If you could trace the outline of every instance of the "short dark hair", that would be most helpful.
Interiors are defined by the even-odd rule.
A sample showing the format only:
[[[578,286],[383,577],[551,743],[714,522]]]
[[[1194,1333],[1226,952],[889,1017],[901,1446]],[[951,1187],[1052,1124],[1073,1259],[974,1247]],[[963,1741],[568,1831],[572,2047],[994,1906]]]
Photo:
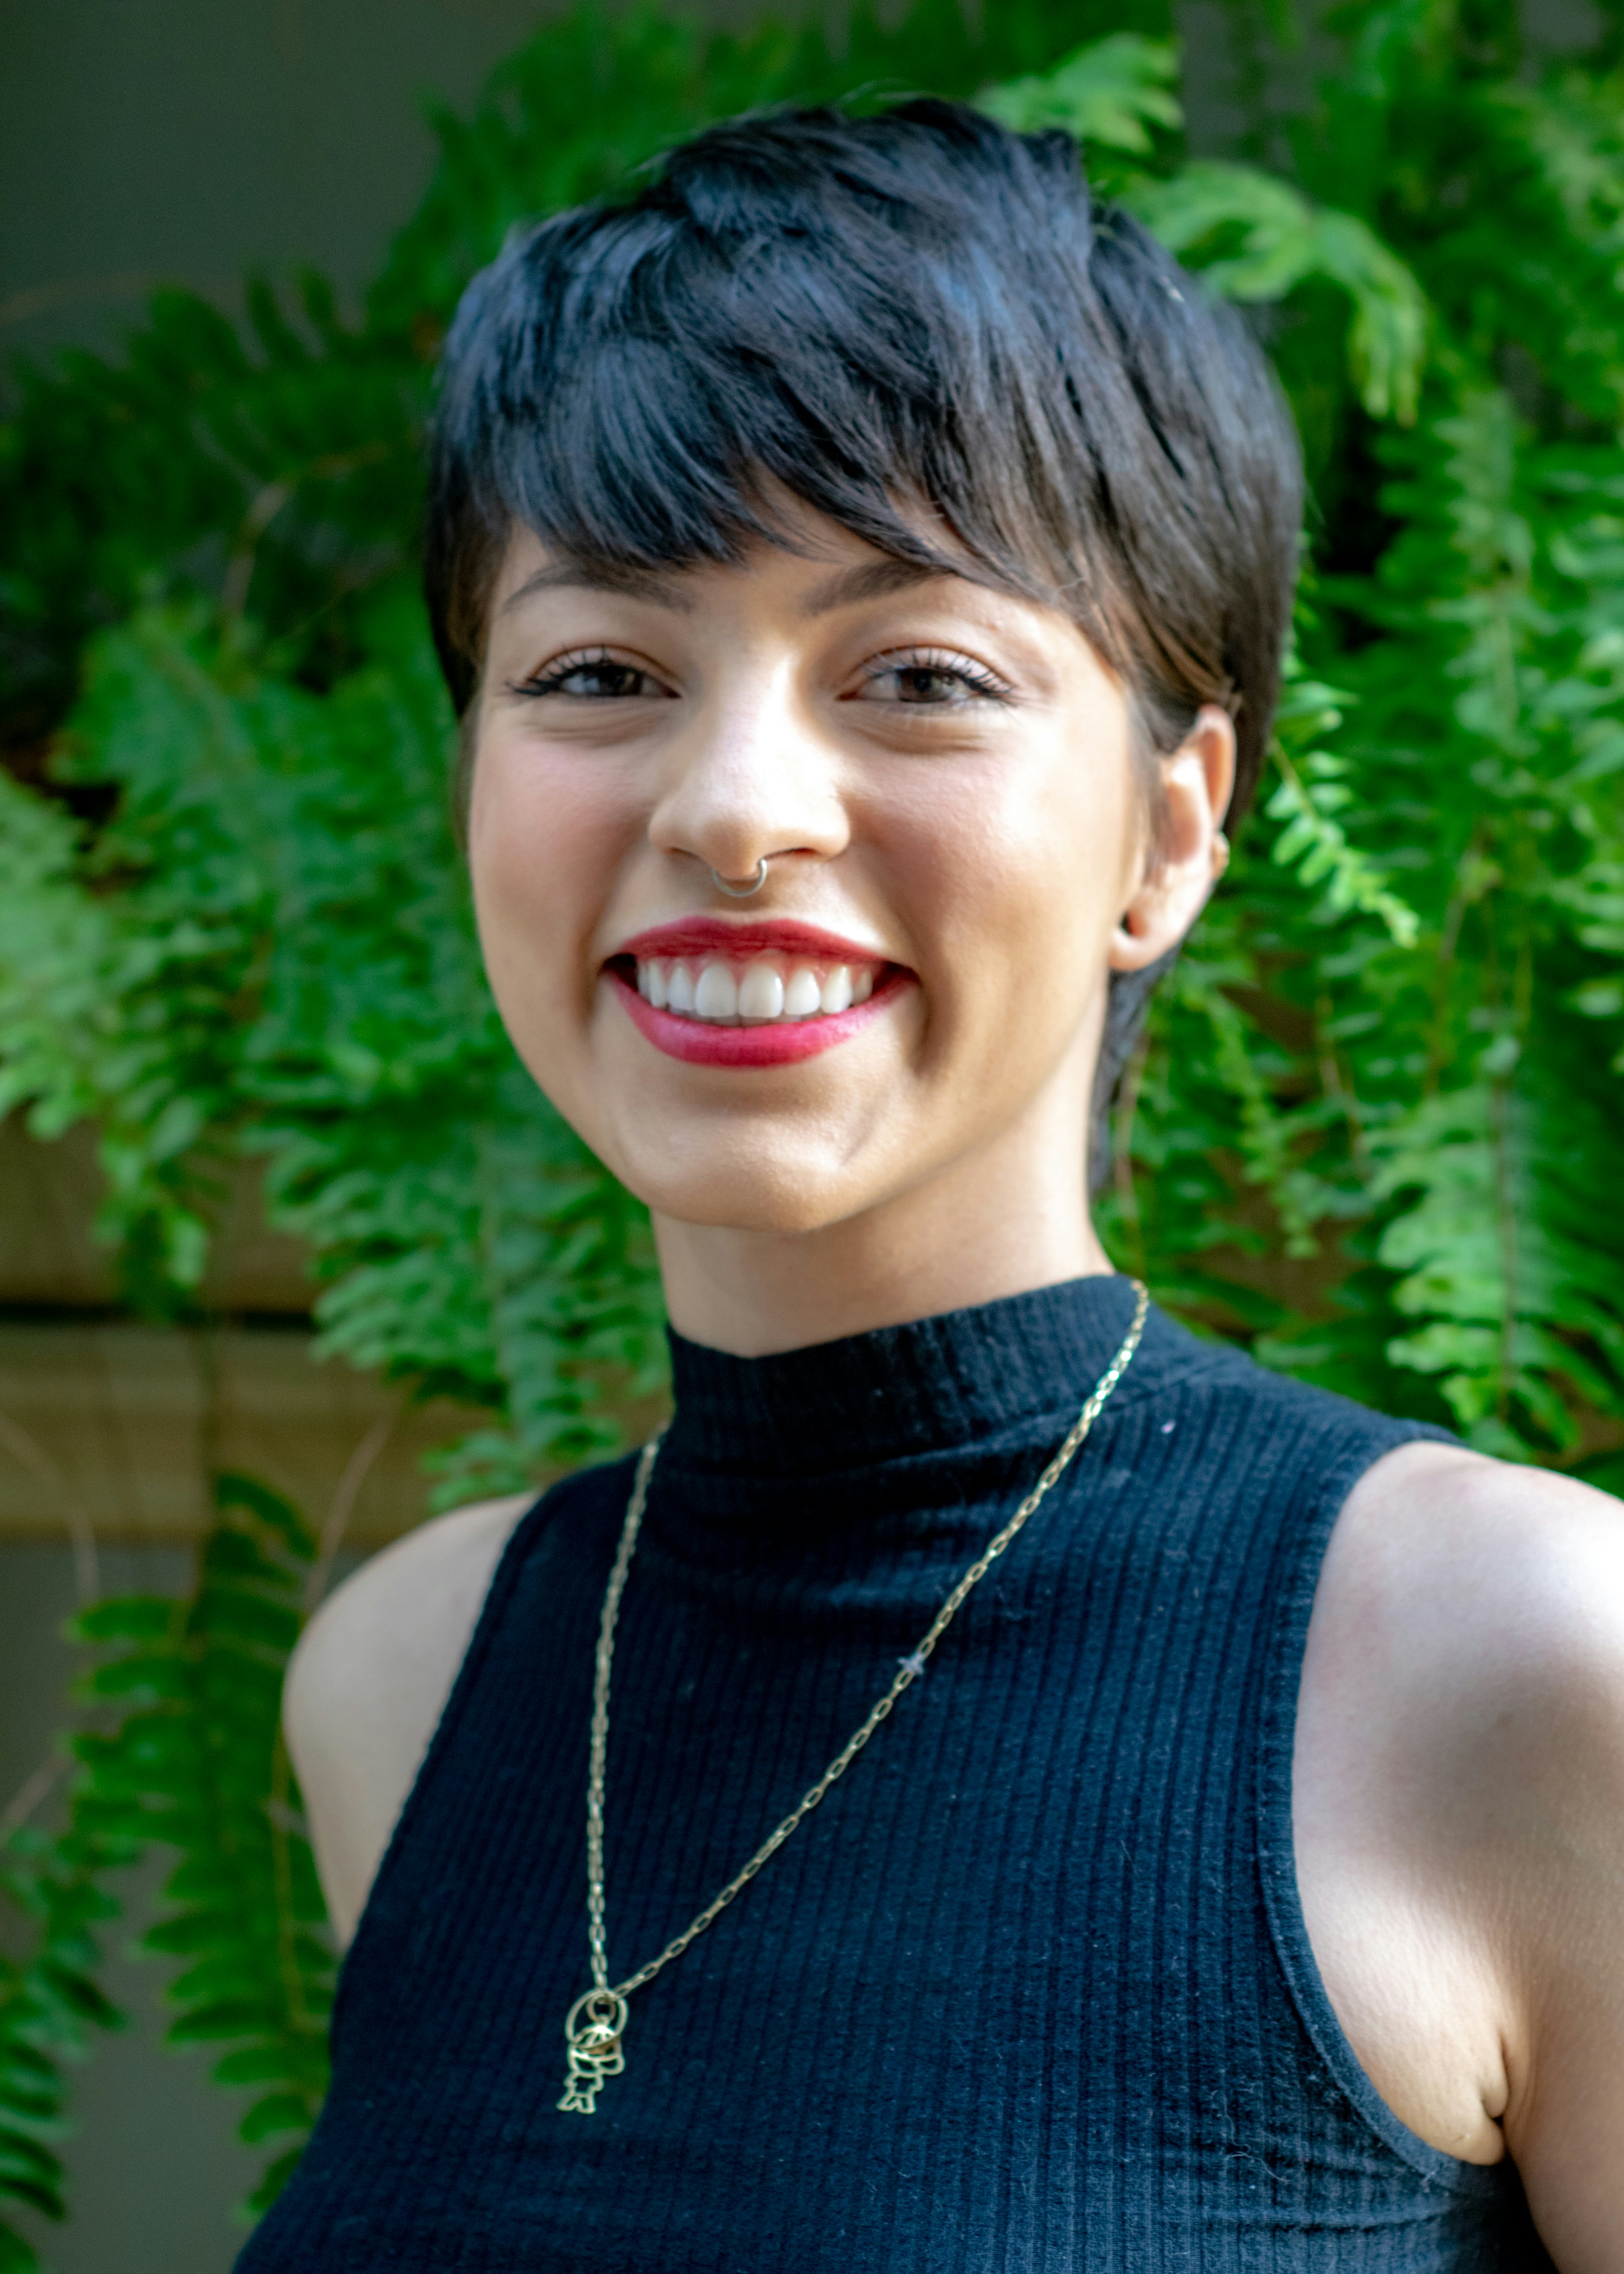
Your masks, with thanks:
[[[528,524],[554,553],[588,563],[667,568],[740,561],[754,541],[787,541],[770,504],[775,486],[893,557],[970,573],[1067,612],[1127,687],[1149,755],[1178,747],[1203,703],[1223,704],[1237,721],[1237,817],[1254,788],[1270,733],[1296,573],[1302,479],[1295,430],[1268,365],[1245,328],[1124,212],[1094,205],[1069,136],[1014,134],[968,107],[921,98],[868,117],[823,108],[774,111],[720,124],[671,152],[634,195],[569,211],[518,235],[467,290],[446,343],[433,443],[425,578],[436,643],[459,712],[477,691],[493,579],[511,529]],[[1122,1065],[1124,990],[1117,990],[1101,1070],[1108,1099]]]

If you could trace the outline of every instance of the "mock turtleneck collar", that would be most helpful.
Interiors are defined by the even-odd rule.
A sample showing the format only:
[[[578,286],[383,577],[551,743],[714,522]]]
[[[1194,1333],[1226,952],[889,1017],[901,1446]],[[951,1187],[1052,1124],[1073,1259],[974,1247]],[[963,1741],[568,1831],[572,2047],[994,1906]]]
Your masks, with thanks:
[[[1125,1276],[1101,1274],[1029,1291],[994,1302],[783,1353],[746,1359],[670,1335],[676,1408],[664,1456],[686,1470],[737,1476],[801,1476],[855,1468],[974,1442],[1022,1420],[1080,1404],[1117,1350],[1132,1316],[1134,1296]]]

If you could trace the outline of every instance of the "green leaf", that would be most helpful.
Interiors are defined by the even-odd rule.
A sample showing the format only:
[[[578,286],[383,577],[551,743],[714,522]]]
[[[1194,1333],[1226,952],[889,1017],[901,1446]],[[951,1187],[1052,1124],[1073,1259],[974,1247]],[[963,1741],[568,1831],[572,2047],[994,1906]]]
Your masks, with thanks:
[[[263,1996],[215,2000],[198,2006],[177,2017],[165,2032],[166,2042],[177,2047],[196,2043],[214,2043],[236,2037],[274,2033],[279,2021],[279,2007],[274,1998]]]
[[[1175,129],[1183,124],[1182,107],[1171,88],[1179,73],[1177,44],[1123,31],[1082,46],[1047,74],[1028,76],[981,90],[978,106],[1006,126],[1025,133],[1058,126],[1080,140],[1139,154],[1151,150],[1151,126]]]
[[[27,2135],[0,2123],[0,2182],[23,2180],[35,2186],[55,2187],[63,2169],[59,2158]]]
[[[236,2087],[262,2083],[290,2084],[318,2097],[325,2089],[328,2069],[325,2047],[319,2038],[303,2041],[285,2040],[276,2045],[244,2047],[225,2055],[214,2064],[211,2074],[223,2086]]]
[[[41,2262],[32,2247],[11,2227],[0,2219],[0,2274],[44,2274]],[[48,2216],[57,2216],[57,2206],[36,2204],[36,2208],[45,2208]]]
[[[1395,891],[1379,866],[1350,845],[1343,830],[1279,744],[1273,754],[1281,779],[1266,808],[1270,817],[1286,825],[1274,843],[1274,858],[1284,866],[1296,866],[1305,883],[1324,887],[1324,905],[1329,915],[1340,917],[1356,910],[1378,917],[1400,947],[1413,947],[1419,934],[1419,919]]]
[[[257,1520],[277,1536],[288,1551],[303,1562],[314,1554],[314,1541],[309,1527],[292,1502],[251,1477],[234,1472],[222,1472],[215,1480],[215,1502],[222,1510],[238,1510]]]
[[[244,1934],[245,1923],[241,1911],[193,1910],[162,1921],[148,1930],[142,1939],[142,1948],[155,1954],[192,1954],[200,1951],[216,1951],[222,1944],[237,1942]],[[265,1914],[274,1922],[274,1909]]]
[[[1313,278],[1325,280],[1345,293],[1352,307],[1347,354],[1364,405],[1372,416],[1413,423],[1427,340],[1427,303],[1410,269],[1355,215],[1316,207],[1289,184],[1252,168],[1217,161],[1195,161],[1166,181],[1142,180],[1129,189],[1123,200],[1169,249],[1197,265],[1212,289],[1238,301],[1279,301]]]
[[[66,2209],[61,2194],[54,2188],[25,2180],[14,2180],[0,2177],[0,2200],[23,2205],[52,2220],[59,2222],[66,2218]],[[0,2225],[0,2234],[8,2243],[16,2239],[10,2230]]]
[[[103,2029],[116,2029],[124,2026],[124,2018],[92,1978],[71,1968],[44,1957],[36,1962],[35,1977],[53,1999],[78,2019]]]
[[[247,2198],[248,2209],[253,2216],[260,2216],[272,2206],[292,2177],[304,2151],[302,2145],[276,2157],[268,2166],[259,2185]]]
[[[244,1642],[259,1645],[285,1657],[298,1637],[301,1622],[297,1610],[243,1590],[215,1585],[208,1588],[200,1601],[211,1637],[216,1643]]]
[[[105,1598],[87,1608],[68,1622],[66,1630],[71,1639],[87,1645],[115,1641],[160,1642],[174,1638],[176,1605],[169,1597],[130,1596]]]
[[[11,2095],[18,2091],[31,2093],[56,2082],[56,2073],[54,2064],[41,2052],[13,2036],[0,2034],[0,2094]]]
[[[238,2127],[239,2136],[246,2144],[254,2145],[277,2135],[289,2132],[308,2133],[312,2120],[309,2102],[303,2095],[285,2091],[267,2096],[254,2104],[244,2117]]]

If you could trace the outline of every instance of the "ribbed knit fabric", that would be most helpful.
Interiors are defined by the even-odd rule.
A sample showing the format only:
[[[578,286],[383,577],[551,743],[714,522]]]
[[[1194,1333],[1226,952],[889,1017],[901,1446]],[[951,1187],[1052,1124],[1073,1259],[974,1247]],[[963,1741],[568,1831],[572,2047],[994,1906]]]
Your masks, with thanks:
[[[239,2274],[1510,2274],[1549,2268],[1512,2170],[1463,2165],[1421,2142],[1376,2097],[1336,2023],[1308,1948],[1292,1868],[1289,1773],[1297,1690],[1314,1582],[1335,1513],[1365,1466],[1418,1430],[1270,1375],[1152,1314],[1142,1349],[1083,1451],[851,1773],[708,1934],[632,2001],[626,2063],[590,2117],[560,2113],[566,2010],[587,1984],[583,1809],[594,1640],[632,1470],[626,1462],[570,1478],[517,1531],[342,1973],[330,2100],[295,2180],[242,2254]],[[960,1573],[1028,1487],[1126,1329],[1131,1289],[1095,1278],[790,1355],[744,1361],[673,1340],[677,1415],[658,1464],[616,1644],[606,1808],[611,1971],[629,1974],[716,1893],[846,1741]]]

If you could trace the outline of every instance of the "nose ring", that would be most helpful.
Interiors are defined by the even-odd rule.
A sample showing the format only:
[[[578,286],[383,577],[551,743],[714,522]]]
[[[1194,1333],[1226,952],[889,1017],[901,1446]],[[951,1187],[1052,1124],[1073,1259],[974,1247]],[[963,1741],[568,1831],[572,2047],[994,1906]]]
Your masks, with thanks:
[[[716,889],[726,896],[737,900],[751,897],[762,889],[767,877],[767,856],[760,856],[755,875],[749,881],[741,884],[728,881],[712,866],[710,870]]]

